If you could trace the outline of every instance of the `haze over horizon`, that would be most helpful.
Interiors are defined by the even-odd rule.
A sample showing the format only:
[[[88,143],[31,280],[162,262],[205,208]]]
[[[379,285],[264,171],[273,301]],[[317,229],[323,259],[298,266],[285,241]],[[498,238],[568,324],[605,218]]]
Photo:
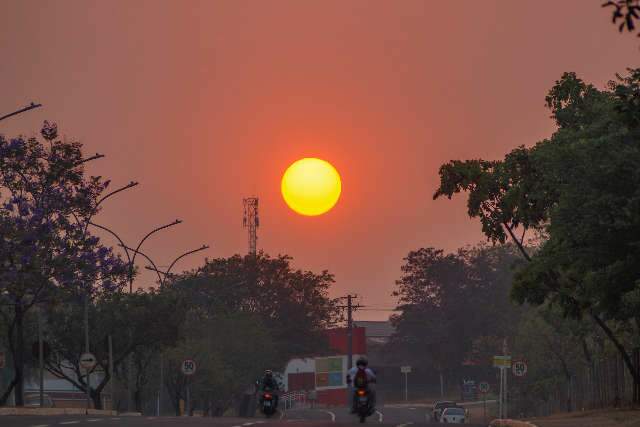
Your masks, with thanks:
[[[608,13],[595,5],[582,10],[579,20],[573,12],[581,0],[521,2],[405,2],[329,1],[315,3],[285,0],[270,2],[109,2],[85,1],[4,3],[0,14],[3,96],[0,112],[9,112],[34,100],[45,107],[2,123],[1,134],[37,134],[43,120],[57,121],[61,134],[84,143],[86,153],[101,152],[108,157],[91,165],[90,172],[110,178],[114,188],[136,179],[142,185],[109,201],[97,221],[118,231],[130,243],[151,229],[180,217],[186,223],[152,238],[144,248],[162,266],[180,253],[205,243],[212,246],[204,255],[183,260],[177,269],[195,268],[205,257],[224,257],[247,251],[246,230],[242,228],[242,198],[256,194],[260,199],[259,248],[270,254],[291,254],[297,267],[317,271],[326,269],[335,274],[334,297],[350,292],[363,296],[361,303],[380,308],[393,307],[393,283],[399,276],[403,257],[411,250],[430,245],[450,250],[483,241],[478,222],[467,217],[463,199],[432,201],[439,165],[454,158],[499,158],[516,145],[532,145],[554,131],[543,97],[563,72],[571,71],[601,87],[631,64],[629,52],[638,52],[638,38],[617,33]],[[290,210],[280,196],[280,179],[287,166],[302,157],[317,157],[330,161],[342,176],[342,196],[333,210],[319,217],[301,217]],[[383,319],[389,314],[384,311],[357,312],[357,319]],[[154,276],[145,274],[138,284],[152,283]]]

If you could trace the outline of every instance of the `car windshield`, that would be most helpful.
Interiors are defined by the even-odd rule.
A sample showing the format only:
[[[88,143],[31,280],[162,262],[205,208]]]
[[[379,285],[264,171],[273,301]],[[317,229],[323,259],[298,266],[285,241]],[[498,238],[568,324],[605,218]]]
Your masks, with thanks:
[[[464,410],[461,408],[446,408],[443,413],[443,415],[453,415],[457,416],[464,415]]]

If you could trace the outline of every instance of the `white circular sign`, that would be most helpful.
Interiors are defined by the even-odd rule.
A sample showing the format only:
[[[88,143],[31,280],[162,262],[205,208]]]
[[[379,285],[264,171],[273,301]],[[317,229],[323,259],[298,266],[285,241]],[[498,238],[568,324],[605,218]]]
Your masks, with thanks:
[[[479,390],[480,392],[485,394],[489,392],[490,388],[490,387],[489,383],[485,382],[481,382],[479,385]]]
[[[85,353],[81,355],[79,362],[80,367],[81,367],[86,370],[90,370],[94,368],[97,362],[96,358],[93,354],[89,353]]]
[[[520,360],[513,362],[512,369],[513,374],[517,377],[523,377],[526,375],[527,371],[527,365],[525,361]]]
[[[181,370],[184,375],[190,376],[194,374],[195,374],[197,366],[195,361],[191,359],[187,359],[183,361],[181,366]]]

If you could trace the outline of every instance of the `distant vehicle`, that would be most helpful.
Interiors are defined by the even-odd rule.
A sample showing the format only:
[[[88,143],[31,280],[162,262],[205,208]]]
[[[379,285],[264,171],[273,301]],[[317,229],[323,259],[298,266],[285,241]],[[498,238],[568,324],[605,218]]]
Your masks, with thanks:
[[[436,402],[433,408],[433,418],[435,421],[439,421],[439,418],[442,412],[445,408],[452,407],[457,407],[457,406],[456,402],[450,401],[440,401]]]
[[[440,416],[440,423],[466,423],[466,413],[464,409],[459,407],[446,407],[442,412]]]
[[[24,398],[24,407],[40,407],[40,398],[39,393],[25,393]],[[50,408],[55,407],[54,403],[52,399],[48,394],[44,394],[44,408]]]

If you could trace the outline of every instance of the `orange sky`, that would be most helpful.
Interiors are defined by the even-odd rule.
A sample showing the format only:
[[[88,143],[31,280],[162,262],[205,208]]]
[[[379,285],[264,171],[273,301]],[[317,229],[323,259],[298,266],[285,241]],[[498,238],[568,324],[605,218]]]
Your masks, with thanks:
[[[8,112],[33,100],[45,104],[44,108],[1,123],[0,132],[8,134],[37,132],[43,119],[56,120],[63,133],[83,141],[88,153],[103,152],[108,158],[93,164],[91,172],[112,178],[115,186],[136,179],[142,185],[108,203],[99,221],[117,230],[130,243],[154,227],[180,217],[185,223],[150,240],[144,249],[163,265],[180,252],[208,242],[208,257],[225,256],[247,251],[246,232],[242,228],[242,198],[257,193],[262,204],[258,246],[267,252],[292,254],[297,266],[316,270],[327,269],[336,274],[335,296],[354,291],[370,306],[389,307],[395,302],[390,295],[404,254],[423,245],[452,249],[481,240],[478,223],[468,220],[462,199],[432,201],[439,165],[453,158],[496,158],[515,145],[535,143],[554,129],[543,103],[546,92],[563,71],[574,71],[599,86],[629,66],[638,66],[639,39],[618,33],[598,0],[474,1],[208,1],[0,1],[1,112]],[[316,218],[298,216],[286,207],[279,193],[280,176],[290,163],[305,156],[328,159],[342,174],[343,194],[335,210]],[[389,313],[362,311],[358,319],[383,318]],[[194,257],[179,264],[184,268],[195,267],[204,257]],[[140,285],[154,279],[145,275]]]

